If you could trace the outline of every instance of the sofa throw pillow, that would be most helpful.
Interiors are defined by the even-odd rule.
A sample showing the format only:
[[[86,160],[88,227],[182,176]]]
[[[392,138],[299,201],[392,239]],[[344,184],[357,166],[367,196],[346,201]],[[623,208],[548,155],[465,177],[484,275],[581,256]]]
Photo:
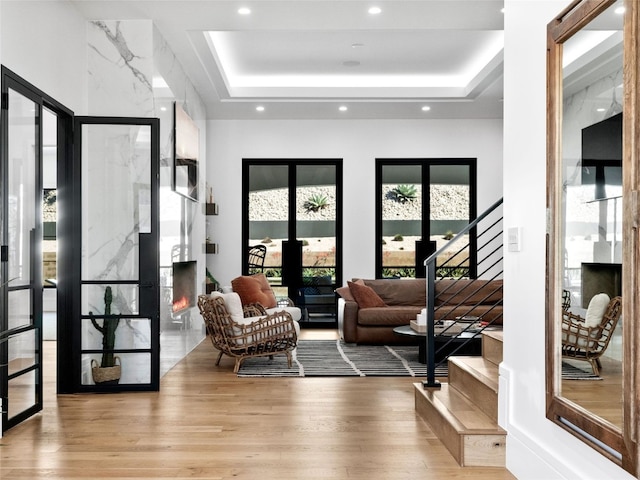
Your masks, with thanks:
[[[584,326],[587,327],[594,327],[599,326],[610,301],[610,297],[605,293],[598,293],[590,301],[586,312]]]
[[[347,281],[349,288],[355,300],[360,308],[365,308],[386,307],[387,305],[371,287]]]
[[[274,308],[277,304],[275,296],[264,274],[258,274],[254,275],[237,277],[231,281],[233,290],[239,295],[243,305],[254,303],[259,303],[265,308]]]
[[[348,286],[344,286],[336,289],[336,293],[346,301],[350,301],[354,302],[356,300],[355,299],[352,294],[350,289]]]
[[[350,301],[354,302],[356,301],[352,294],[349,286],[348,285],[346,286],[340,287],[336,289],[336,293],[342,297],[345,301]],[[351,282],[360,285],[365,285],[364,280],[362,279],[356,279]]]

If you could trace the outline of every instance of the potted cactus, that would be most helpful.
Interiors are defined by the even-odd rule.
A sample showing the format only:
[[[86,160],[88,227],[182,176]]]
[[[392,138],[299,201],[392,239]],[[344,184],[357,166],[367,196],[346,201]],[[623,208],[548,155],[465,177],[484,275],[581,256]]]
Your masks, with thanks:
[[[104,314],[102,325],[99,324],[91,311],[89,313],[90,318],[93,325],[102,335],[102,339],[103,351],[100,366],[95,359],[91,359],[92,375],[95,383],[104,385],[115,384],[119,382],[121,371],[120,358],[113,353],[115,342],[115,335],[120,319],[111,317],[112,289],[108,285],[105,290],[104,301],[105,305]]]

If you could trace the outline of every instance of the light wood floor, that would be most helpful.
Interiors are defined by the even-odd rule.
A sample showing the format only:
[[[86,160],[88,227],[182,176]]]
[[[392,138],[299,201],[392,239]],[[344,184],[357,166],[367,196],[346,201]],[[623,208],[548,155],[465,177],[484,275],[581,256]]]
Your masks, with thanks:
[[[568,380],[562,380],[562,395],[568,399],[583,407],[616,426],[622,428],[623,418],[622,362],[605,357],[601,357],[602,367],[600,374],[602,380],[598,381]],[[571,361],[583,368],[588,367],[588,362]]]
[[[217,354],[207,339],[162,379],[160,393],[55,395],[55,378],[50,377],[54,346],[45,349],[46,374],[44,411],[7,432],[0,442],[0,479],[26,478],[103,479],[125,478],[228,479],[412,479],[456,479],[493,480],[514,478],[505,468],[460,468],[430,429],[414,412],[413,378],[347,378],[239,379],[232,372],[233,361],[225,357],[220,367],[214,365]],[[303,331],[304,336],[318,338],[324,333],[317,331]]]

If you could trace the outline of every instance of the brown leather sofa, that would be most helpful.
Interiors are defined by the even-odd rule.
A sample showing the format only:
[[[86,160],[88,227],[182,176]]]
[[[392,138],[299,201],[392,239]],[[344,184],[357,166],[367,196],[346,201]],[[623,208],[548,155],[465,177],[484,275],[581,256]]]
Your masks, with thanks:
[[[416,340],[393,333],[393,329],[398,326],[407,325],[426,307],[426,279],[381,279],[365,280],[364,285],[371,287],[386,305],[370,308],[361,308],[350,293],[348,287],[339,288],[336,292],[340,295],[339,304],[339,324],[344,341],[349,343],[370,344],[402,344],[414,342]],[[446,279],[436,282],[436,295],[435,316],[436,320],[454,319],[461,316],[475,316],[494,325],[502,325],[502,280],[452,280]]]

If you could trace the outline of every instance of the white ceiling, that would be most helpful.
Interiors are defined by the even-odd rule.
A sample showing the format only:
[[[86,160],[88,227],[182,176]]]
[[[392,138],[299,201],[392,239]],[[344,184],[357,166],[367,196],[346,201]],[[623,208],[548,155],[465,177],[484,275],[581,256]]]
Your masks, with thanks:
[[[352,118],[502,118],[502,53],[503,27],[502,0],[277,0],[74,0],[76,7],[88,20],[151,19],[174,52],[206,104],[208,117],[214,119],[306,118],[321,119]],[[374,5],[381,8],[381,13],[372,16],[367,10]],[[238,14],[239,7],[251,8],[250,15]],[[347,111],[339,111],[339,106],[347,106]],[[255,111],[259,104],[265,111]]]

